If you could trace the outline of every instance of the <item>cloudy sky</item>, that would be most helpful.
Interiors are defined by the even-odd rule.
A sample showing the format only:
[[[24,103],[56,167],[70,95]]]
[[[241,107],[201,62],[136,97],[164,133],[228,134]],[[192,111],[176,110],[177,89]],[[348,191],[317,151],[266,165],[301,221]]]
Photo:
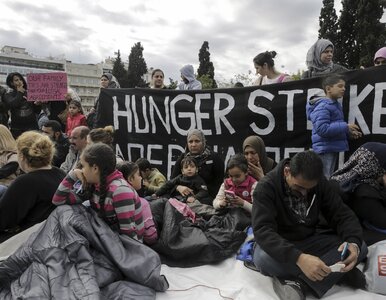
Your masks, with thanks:
[[[127,60],[131,47],[140,40],[144,48],[144,56],[148,66],[163,69],[166,77],[179,78],[179,70],[182,65],[190,63],[198,68],[198,52],[204,40],[209,42],[211,59],[215,67],[215,75],[218,80],[228,80],[236,74],[246,74],[250,70],[254,72],[252,60],[255,55],[266,50],[275,50],[278,54],[276,60],[277,70],[293,73],[300,69],[305,69],[305,58],[307,50],[317,40],[318,22],[322,0],[206,0],[179,1],[175,0],[81,0],[33,0],[0,0],[1,6],[0,31],[0,47],[7,45],[25,47],[27,51],[38,57],[57,56],[63,55],[74,63],[97,63],[109,56],[115,57],[114,52],[120,49],[123,60]],[[338,14],[341,7],[336,7]]]

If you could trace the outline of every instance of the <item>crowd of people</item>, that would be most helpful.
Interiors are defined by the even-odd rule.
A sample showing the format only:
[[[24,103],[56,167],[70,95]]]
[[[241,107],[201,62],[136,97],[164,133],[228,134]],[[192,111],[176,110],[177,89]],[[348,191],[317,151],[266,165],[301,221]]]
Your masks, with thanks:
[[[274,289],[282,300],[290,294],[296,299],[303,299],[308,292],[321,297],[337,282],[357,288],[365,288],[365,278],[356,266],[367,257],[367,245],[386,238],[386,176],[385,145],[381,143],[366,143],[356,150],[342,168],[336,170],[337,154],[348,150],[348,139],[359,139],[362,135],[358,126],[345,122],[339,98],[343,96],[346,82],[340,73],[348,70],[332,62],[334,47],[330,41],[321,39],[312,46],[307,55],[307,69],[302,78],[323,76],[323,93],[312,97],[307,104],[307,116],[313,124],[312,137],[312,150],[301,152],[278,163],[267,157],[264,140],[258,136],[248,136],[242,143],[242,153],[232,156],[225,166],[222,158],[208,144],[204,133],[198,129],[191,129],[187,135],[185,151],[178,157],[169,180],[145,158],[140,158],[135,162],[127,162],[114,151],[114,127],[95,128],[99,114],[99,98],[88,116],[84,115],[79,97],[70,89],[63,103],[28,102],[26,98],[29,86],[20,73],[10,73],[7,78],[8,91],[0,88],[0,243],[47,218],[58,205],[85,205],[95,211],[113,230],[150,246],[157,243],[160,227],[153,221],[151,203],[164,199],[174,198],[188,206],[193,204],[209,207],[222,212],[241,208],[251,220],[255,241],[253,260],[258,271],[273,278]],[[278,72],[274,66],[275,51],[257,54],[253,61],[259,78],[255,85],[278,83],[292,80],[289,75]],[[201,83],[196,79],[192,65],[186,65],[181,70],[182,81],[178,89],[201,89]],[[152,74],[151,88],[164,89],[164,72],[156,68]],[[111,74],[102,74],[100,88],[119,88],[119,84]],[[379,65],[386,63],[386,46],[375,53],[374,64]],[[331,266],[337,263],[343,264],[339,272],[333,272]],[[371,238],[364,240],[363,231],[372,232]],[[46,118],[41,120],[37,117],[43,112]],[[341,255],[344,248],[348,249],[347,256]],[[321,224],[320,216],[324,217],[325,224]]]

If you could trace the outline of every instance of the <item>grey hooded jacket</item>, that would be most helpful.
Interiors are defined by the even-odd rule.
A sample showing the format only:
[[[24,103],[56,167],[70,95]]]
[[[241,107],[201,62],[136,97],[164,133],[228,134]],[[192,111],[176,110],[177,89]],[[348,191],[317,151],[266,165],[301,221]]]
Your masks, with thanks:
[[[189,82],[187,84],[183,82],[180,83],[177,88],[179,90],[187,90],[202,89],[202,85],[201,82],[197,80],[194,74],[194,69],[192,65],[184,65],[180,70],[182,76],[186,78]]]

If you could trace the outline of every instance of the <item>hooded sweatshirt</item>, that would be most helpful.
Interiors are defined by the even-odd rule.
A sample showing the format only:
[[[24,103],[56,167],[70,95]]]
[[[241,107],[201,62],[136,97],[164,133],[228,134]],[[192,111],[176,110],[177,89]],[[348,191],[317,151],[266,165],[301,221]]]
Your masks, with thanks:
[[[331,153],[347,151],[349,149],[348,142],[349,132],[348,125],[344,120],[343,112],[341,104],[337,101],[328,98],[320,94],[311,97],[307,104],[306,110],[307,118],[313,123],[312,136],[312,147],[315,152],[319,154],[326,153]]]
[[[201,82],[196,79],[194,73],[194,69],[192,65],[184,65],[186,66],[182,67],[180,71],[182,76],[186,78],[188,81],[188,83],[182,82],[178,85],[177,89],[180,90],[187,90],[202,89],[202,85]]]

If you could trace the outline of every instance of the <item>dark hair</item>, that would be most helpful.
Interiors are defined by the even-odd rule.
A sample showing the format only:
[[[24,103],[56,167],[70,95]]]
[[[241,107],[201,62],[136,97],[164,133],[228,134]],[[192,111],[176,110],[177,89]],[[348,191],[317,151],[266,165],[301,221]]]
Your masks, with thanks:
[[[194,158],[190,156],[187,156],[183,159],[182,160],[180,166],[181,166],[181,170],[184,166],[189,165],[193,165],[197,167],[195,168],[198,168],[198,164],[195,158]]]
[[[311,181],[316,180],[320,180],[323,176],[323,164],[321,158],[313,151],[309,150],[307,151],[299,152],[292,157],[289,164],[291,176],[295,177],[301,175],[304,180],[309,180]]]
[[[43,125],[44,127],[53,128],[51,129],[55,132],[62,132],[62,128],[60,123],[58,121],[54,120],[50,120],[46,121]]]
[[[144,171],[143,172],[147,170],[147,169],[151,169],[152,167],[150,163],[147,159],[143,158],[140,158],[135,162],[138,166],[140,171]]]
[[[226,171],[227,172],[231,169],[236,167],[238,168],[245,173],[249,172],[248,171],[248,162],[244,155],[240,154],[234,154],[229,160],[227,164]]]
[[[244,87],[243,83],[239,82],[236,82],[234,85],[234,87]]]
[[[116,162],[116,157],[112,149],[108,145],[101,143],[96,143],[85,147],[81,155],[86,162],[91,166],[95,165],[99,168],[100,176],[100,197],[99,201],[100,209],[100,215],[104,220],[106,216],[104,208],[104,203],[107,193],[108,188],[107,185],[107,177],[115,170]]]
[[[69,105],[68,103],[69,106],[73,104],[74,106],[75,104],[76,108],[77,106],[81,114],[84,114],[82,106],[80,101],[76,100],[72,99],[74,100],[69,101]]]
[[[138,169],[139,171],[139,166],[135,163],[133,162],[123,161],[118,163],[117,163],[116,167],[118,171],[120,171],[125,179],[127,180],[133,176]]]
[[[26,80],[24,78],[20,73],[16,72],[13,72],[9,74],[8,75],[6,79],[6,83],[9,88],[14,89],[15,89],[14,85],[13,84],[13,78],[16,76],[18,76],[21,80],[23,82],[23,86],[26,91],[28,89]]]
[[[339,74],[332,74],[327,76],[322,79],[322,87],[325,92],[327,87],[328,86],[332,86],[336,84],[340,81],[345,81],[345,77]]]
[[[153,76],[154,76],[156,72],[161,72],[163,76],[164,77],[165,77],[164,72],[160,69],[154,69],[151,74],[151,78],[153,78]]]
[[[107,126],[103,128],[96,128],[91,130],[88,134],[92,142],[95,143],[100,142],[108,145],[113,148],[114,133],[114,129],[113,126]]]
[[[87,126],[81,125],[83,126],[78,126],[73,129],[72,132],[76,129],[80,129],[80,137],[81,139],[85,139],[89,133],[90,131],[90,130]]]
[[[265,62],[268,66],[268,67],[273,68],[274,66],[274,62],[273,58],[275,58],[277,53],[274,51],[268,51],[258,54],[253,60],[254,64],[261,66],[263,66]]]

